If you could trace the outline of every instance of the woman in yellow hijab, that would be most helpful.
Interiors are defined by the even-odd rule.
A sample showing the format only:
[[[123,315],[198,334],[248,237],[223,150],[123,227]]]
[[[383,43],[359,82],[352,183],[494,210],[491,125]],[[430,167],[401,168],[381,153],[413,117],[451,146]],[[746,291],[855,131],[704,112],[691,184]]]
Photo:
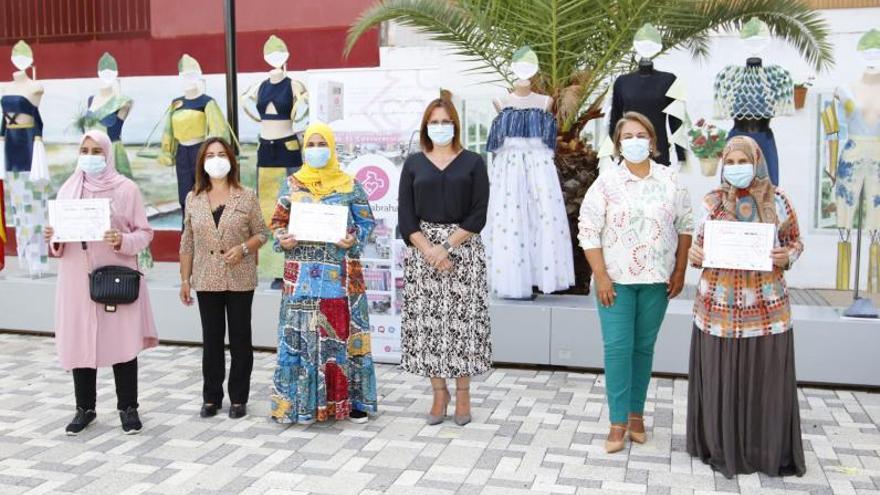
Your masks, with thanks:
[[[358,423],[366,422],[369,414],[377,411],[375,373],[371,353],[367,298],[359,256],[375,223],[364,189],[353,177],[343,172],[338,162],[332,130],[325,124],[316,123],[308,127],[305,134],[304,165],[288,179],[288,187],[280,194],[271,223],[276,239],[275,248],[285,255],[276,370],[273,381],[272,418],[279,423],[311,424],[316,421],[348,419]],[[333,243],[296,239],[287,229],[297,202],[347,207],[348,211],[348,228],[345,237]]]
[[[321,123],[313,123],[307,129],[305,135],[305,149],[303,153],[304,163],[300,170],[292,175],[307,188],[314,196],[323,197],[333,193],[351,193],[354,186],[354,178],[341,170],[337,158],[335,140],[332,130],[328,125]]]

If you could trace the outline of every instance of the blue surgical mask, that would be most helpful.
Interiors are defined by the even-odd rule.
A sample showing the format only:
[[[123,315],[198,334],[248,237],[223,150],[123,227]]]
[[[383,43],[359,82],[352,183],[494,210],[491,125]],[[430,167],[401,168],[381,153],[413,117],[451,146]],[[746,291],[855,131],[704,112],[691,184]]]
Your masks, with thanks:
[[[635,164],[644,162],[648,157],[650,153],[650,140],[645,138],[630,138],[624,139],[620,142],[621,153],[627,162]]]
[[[454,124],[428,124],[427,129],[427,133],[433,144],[440,146],[445,146],[452,142],[454,135]]]
[[[88,175],[94,175],[103,171],[106,167],[106,158],[102,155],[79,155],[77,163],[77,167],[84,171]]]
[[[723,166],[722,177],[731,185],[739,189],[745,189],[751,184],[755,176],[755,168],[753,164],[728,164]]]
[[[304,159],[305,163],[313,168],[318,169],[324,168],[328,163],[331,155],[329,147],[307,147],[304,151]]]

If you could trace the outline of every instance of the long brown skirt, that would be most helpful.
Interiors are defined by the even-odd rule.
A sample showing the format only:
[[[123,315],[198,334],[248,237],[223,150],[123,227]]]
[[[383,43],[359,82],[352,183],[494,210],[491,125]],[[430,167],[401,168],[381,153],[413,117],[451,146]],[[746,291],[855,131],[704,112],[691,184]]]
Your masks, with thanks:
[[[768,336],[747,338],[723,338],[706,334],[694,327],[692,337],[690,359],[687,423],[687,451],[730,479],[737,474],[748,474],[759,471],[771,476],[803,475],[806,471],[801,432],[795,373],[793,331]]]

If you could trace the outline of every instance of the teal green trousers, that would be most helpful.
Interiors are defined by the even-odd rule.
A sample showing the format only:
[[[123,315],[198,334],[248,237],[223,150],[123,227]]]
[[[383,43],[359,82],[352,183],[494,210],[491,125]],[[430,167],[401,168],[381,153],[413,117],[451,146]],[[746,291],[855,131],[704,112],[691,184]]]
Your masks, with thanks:
[[[643,414],[651,372],[655,344],[668,304],[666,283],[624,285],[614,283],[617,296],[613,305],[606,308],[597,301],[604,346],[604,361],[607,399],[612,423],[627,423],[629,413]]]

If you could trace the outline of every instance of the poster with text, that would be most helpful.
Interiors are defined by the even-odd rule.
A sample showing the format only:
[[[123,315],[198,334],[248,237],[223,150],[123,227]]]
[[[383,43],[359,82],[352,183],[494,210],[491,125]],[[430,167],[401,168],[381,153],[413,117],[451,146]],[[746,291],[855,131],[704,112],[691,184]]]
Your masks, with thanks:
[[[362,251],[361,257],[369,307],[373,359],[377,362],[397,364],[400,360],[401,314],[403,302],[403,262],[408,250],[398,235],[397,222],[398,181],[404,161],[409,154],[418,150],[418,131],[425,105],[440,94],[436,83],[436,69],[415,69],[399,70],[369,69],[362,70],[318,71],[310,73],[309,86],[314,89],[316,100],[325,103],[317,105],[311,118],[328,122],[334,131],[339,160],[343,169],[356,178],[366,191],[376,223],[375,227]]]

